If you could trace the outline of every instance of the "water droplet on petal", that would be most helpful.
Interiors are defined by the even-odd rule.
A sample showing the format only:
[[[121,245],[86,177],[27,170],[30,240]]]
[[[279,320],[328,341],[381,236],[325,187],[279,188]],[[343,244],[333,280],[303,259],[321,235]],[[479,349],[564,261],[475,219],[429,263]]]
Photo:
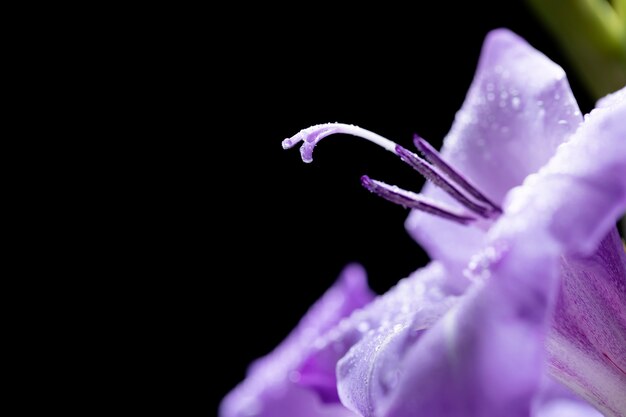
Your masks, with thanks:
[[[289,372],[289,374],[288,378],[291,382],[296,383],[300,382],[301,376],[300,372],[293,370]]]

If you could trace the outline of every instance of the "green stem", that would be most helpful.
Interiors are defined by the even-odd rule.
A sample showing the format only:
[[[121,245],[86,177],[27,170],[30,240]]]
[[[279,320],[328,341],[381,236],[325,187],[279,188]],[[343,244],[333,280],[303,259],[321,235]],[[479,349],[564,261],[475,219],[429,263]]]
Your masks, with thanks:
[[[623,26],[626,27],[626,0],[613,0],[613,6],[617,14],[621,20]]]
[[[605,0],[528,0],[530,5],[551,31],[587,86],[593,97],[597,99],[626,85],[626,27],[625,20],[626,0],[614,0],[615,9]]]

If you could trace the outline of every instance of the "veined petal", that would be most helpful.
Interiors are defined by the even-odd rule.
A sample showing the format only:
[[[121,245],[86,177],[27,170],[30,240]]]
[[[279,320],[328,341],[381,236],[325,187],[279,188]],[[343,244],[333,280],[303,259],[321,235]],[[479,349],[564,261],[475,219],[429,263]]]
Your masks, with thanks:
[[[585,122],[570,141],[560,146],[555,155],[537,174],[532,175],[519,187],[511,191],[505,205],[505,214],[490,231],[490,239],[504,239],[521,234],[527,235],[529,242],[552,248],[559,257],[561,265],[561,288],[553,329],[548,340],[551,372],[555,377],[596,406],[609,417],[626,415],[626,397],[619,394],[626,392],[626,262],[614,224],[626,209],[626,96],[623,90],[612,96],[585,118]]]
[[[587,257],[573,256],[563,257],[561,263],[561,287],[551,331],[547,344],[551,374],[587,400],[594,404],[608,416],[620,416],[626,413],[626,333],[626,255],[622,248],[622,243],[615,228],[601,243],[596,253]]]
[[[352,265],[345,269],[338,280],[308,312],[289,336],[271,353],[252,364],[245,380],[225,397],[220,406],[220,417],[291,417],[295,416],[310,417],[355,417],[339,403],[323,404],[317,393],[298,384],[299,379],[303,377],[298,369],[311,353],[314,341],[332,329],[344,318],[373,300],[373,294],[368,288],[364,271],[360,266]]]

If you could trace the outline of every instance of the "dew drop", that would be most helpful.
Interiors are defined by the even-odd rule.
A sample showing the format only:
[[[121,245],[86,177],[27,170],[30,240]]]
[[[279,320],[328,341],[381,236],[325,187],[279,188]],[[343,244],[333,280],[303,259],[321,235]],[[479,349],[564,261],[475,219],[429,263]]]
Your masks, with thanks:
[[[300,382],[301,376],[300,372],[293,370],[289,372],[289,374],[288,378],[291,382],[296,383]]]
[[[397,369],[388,369],[384,374],[382,379],[383,385],[383,389],[384,387],[386,391],[393,389],[398,383],[401,375],[399,370]]]

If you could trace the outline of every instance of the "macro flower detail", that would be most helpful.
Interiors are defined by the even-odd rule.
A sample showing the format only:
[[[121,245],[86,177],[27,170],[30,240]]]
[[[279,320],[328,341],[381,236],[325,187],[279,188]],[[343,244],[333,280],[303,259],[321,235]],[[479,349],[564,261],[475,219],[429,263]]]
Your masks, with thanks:
[[[626,255],[614,223],[626,209],[626,88],[600,101],[594,111],[582,117],[562,69],[511,32],[497,29],[487,36],[473,83],[440,152],[418,136],[413,139],[417,154],[377,134],[352,125],[333,123],[313,126],[283,141],[284,149],[300,144],[302,160],[311,162],[314,148],[320,140],[336,133],[361,137],[391,152],[429,181],[419,194],[364,176],[361,184],[373,194],[412,209],[405,228],[429,254],[433,261],[373,301],[360,271],[359,285],[340,286],[347,308],[331,309],[325,295],[293,333],[307,336],[306,343],[292,334],[280,347],[251,368],[247,379],[222,402],[221,417],[258,416],[374,416],[378,417],[445,416],[626,416]]]
[[[374,298],[367,286],[365,273],[360,266],[352,265],[345,268],[337,282],[316,302],[302,319],[296,329],[270,354],[253,363],[249,369],[248,378],[225,398],[220,407],[220,416],[253,416],[258,415],[278,417],[314,417],[331,415],[335,417],[348,417],[354,415],[339,404],[322,405],[315,393],[303,387],[308,383],[319,388],[329,382],[311,367],[308,372],[302,369],[310,355],[314,342],[328,333],[355,310],[367,304]],[[331,385],[335,385],[334,377],[329,375]]]

